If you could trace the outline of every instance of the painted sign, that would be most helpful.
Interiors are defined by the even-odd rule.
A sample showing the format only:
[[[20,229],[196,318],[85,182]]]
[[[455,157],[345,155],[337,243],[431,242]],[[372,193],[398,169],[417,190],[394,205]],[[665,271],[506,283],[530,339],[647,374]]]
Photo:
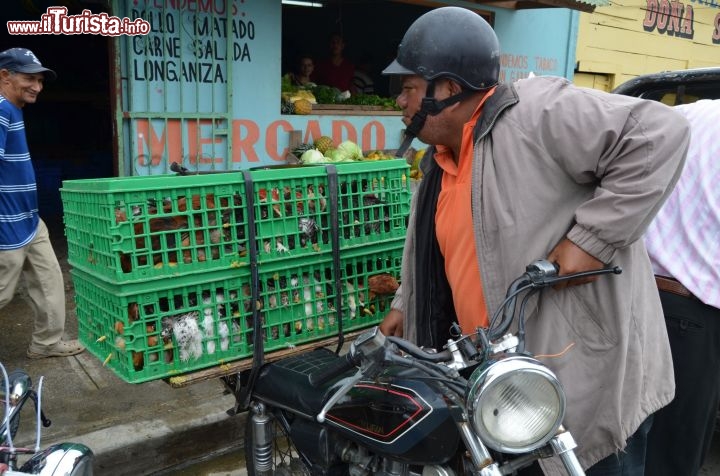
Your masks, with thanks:
[[[659,0],[646,0],[646,13],[643,22],[643,28],[649,32],[657,30],[658,33],[690,39],[695,38],[695,18],[693,5],[683,3],[679,1]],[[713,19],[710,41],[714,44],[720,44],[720,12],[718,12]],[[720,3],[716,0],[692,0],[692,3],[696,3],[702,7],[708,7],[720,9]]]
[[[133,172],[138,175],[169,173],[169,164],[175,162],[191,170],[207,171],[218,170],[233,170],[285,162],[289,149],[288,137],[292,131],[301,131],[301,141],[311,143],[317,138],[323,135],[332,137],[336,143],[351,139],[364,150],[397,148],[400,141],[399,137],[389,141],[387,130],[395,130],[399,135],[402,124],[398,116],[383,118],[350,119],[337,117],[295,116],[293,122],[283,118],[270,122],[263,130],[257,121],[250,119],[235,119],[231,121],[227,137],[216,132],[224,123],[211,119],[184,120],[180,119],[154,120],[150,119],[137,119],[132,126],[137,138],[133,155]],[[225,154],[229,142],[229,156]]]
[[[549,57],[537,56],[531,57],[527,55],[505,54],[500,55],[500,66],[501,64],[500,79],[501,82],[512,82],[529,77],[531,73],[535,75],[560,75],[561,71],[559,66],[560,60],[556,57]]]

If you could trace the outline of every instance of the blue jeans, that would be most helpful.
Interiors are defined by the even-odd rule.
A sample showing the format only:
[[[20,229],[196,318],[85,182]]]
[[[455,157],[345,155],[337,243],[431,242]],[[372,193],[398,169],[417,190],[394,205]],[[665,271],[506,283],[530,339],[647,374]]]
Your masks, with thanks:
[[[586,470],[586,476],[643,476],[645,472],[645,458],[648,433],[652,427],[653,415],[650,415],[640,426],[636,432],[627,440],[627,444],[625,449],[619,453],[613,454],[605,458]]]

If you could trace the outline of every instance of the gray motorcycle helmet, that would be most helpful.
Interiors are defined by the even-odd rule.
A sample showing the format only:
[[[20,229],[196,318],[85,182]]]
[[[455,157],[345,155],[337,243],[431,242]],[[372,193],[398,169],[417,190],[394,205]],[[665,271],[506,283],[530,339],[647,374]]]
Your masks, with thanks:
[[[472,90],[482,90],[497,85],[500,66],[500,48],[498,39],[492,27],[479,15],[469,10],[458,7],[441,7],[428,12],[419,17],[407,30],[398,48],[397,58],[381,73],[385,75],[418,75],[427,81],[442,78],[450,78]]]

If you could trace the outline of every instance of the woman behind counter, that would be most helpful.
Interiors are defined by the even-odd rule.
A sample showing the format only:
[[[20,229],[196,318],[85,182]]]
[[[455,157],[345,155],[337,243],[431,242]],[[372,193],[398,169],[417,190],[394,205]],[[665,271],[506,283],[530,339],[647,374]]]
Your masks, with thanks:
[[[315,83],[310,78],[314,70],[314,60],[308,55],[301,55],[297,60],[294,71],[288,74],[292,85],[302,87],[314,87]]]

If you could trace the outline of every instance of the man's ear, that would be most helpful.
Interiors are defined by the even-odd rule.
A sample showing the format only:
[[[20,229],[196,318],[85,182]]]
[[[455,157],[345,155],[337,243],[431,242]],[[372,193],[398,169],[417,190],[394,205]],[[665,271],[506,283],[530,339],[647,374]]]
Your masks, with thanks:
[[[463,90],[462,86],[457,82],[453,80],[449,80],[448,83],[449,83],[448,87],[450,88],[450,96],[455,95],[461,93]]]
[[[435,97],[443,98],[450,97],[460,92],[461,88],[459,84],[448,78],[444,78],[440,80],[435,80]]]

